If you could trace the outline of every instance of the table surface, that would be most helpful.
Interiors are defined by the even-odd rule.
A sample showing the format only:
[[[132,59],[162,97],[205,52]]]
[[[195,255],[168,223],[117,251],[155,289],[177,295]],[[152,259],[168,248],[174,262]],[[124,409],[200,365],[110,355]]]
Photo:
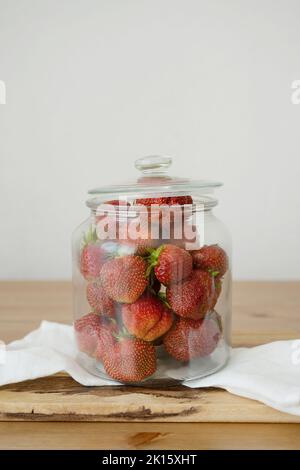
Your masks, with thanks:
[[[0,449],[153,449],[300,449],[300,424],[292,423],[167,423],[132,422],[128,423],[90,422],[7,422],[0,422]],[[233,297],[233,346],[250,346],[281,339],[300,338],[300,282],[275,283],[271,282],[234,282]],[[0,282],[0,338],[6,342],[19,338],[38,326],[42,318],[69,324],[72,318],[71,284],[67,282]]]

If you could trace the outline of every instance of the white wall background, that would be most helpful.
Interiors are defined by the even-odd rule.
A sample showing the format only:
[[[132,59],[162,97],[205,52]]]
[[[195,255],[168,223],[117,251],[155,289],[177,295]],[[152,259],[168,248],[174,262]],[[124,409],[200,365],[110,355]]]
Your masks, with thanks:
[[[4,279],[69,278],[71,273],[70,244],[71,231],[88,215],[84,204],[87,188],[134,176],[133,159],[146,154],[172,154],[175,158],[173,174],[221,180],[226,184],[220,192],[218,213],[232,230],[234,249],[234,276],[239,279],[300,279],[300,192],[299,185],[300,171],[299,144],[300,106],[291,104],[291,83],[300,77],[300,2],[295,0],[0,0],[0,79],[6,81],[7,103],[0,106],[0,277]]]

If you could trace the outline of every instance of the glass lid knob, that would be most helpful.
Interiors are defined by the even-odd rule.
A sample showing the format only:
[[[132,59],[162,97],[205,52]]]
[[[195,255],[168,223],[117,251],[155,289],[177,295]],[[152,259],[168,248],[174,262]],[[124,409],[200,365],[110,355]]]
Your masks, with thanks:
[[[172,162],[172,158],[168,156],[157,156],[153,155],[155,156],[148,156],[140,158],[135,161],[135,166],[136,168],[144,173],[162,173],[168,169],[171,166]]]

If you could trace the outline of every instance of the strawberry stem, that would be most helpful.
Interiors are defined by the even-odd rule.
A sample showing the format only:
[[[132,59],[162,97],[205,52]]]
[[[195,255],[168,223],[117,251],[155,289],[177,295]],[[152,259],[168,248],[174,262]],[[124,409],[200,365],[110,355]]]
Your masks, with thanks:
[[[147,258],[147,259],[149,263],[148,267],[146,271],[146,277],[149,277],[153,268],[157,265],[159,257],[161,253],[165,247],[165,245],[162,245],[156,249],[149,249],[150,254],[149,255]]]
[[[113,332],[112,334],[118,341],[122,341],[124,339],[128,338],[132,338],[133,336],[127,331],[125,327],[123,327],[121,331],[118,333]]]
[[[220,271],[215,270],[217,271],[215,271],[211,269],[208,271],[210,273],[212,277],[217,277],[219,275]]]
[[[171,309],[171,307],[168,302],[167,300],[166,293],[164,292],[159,292],[157,295],[158,297],[164,304],[166,306],[170,309]]]
[[[98,240],[97,233],[96,229],[91,226],[93,225],[91,225],[86,233],[83,234],[83,247],[91,243],[95,243]]]

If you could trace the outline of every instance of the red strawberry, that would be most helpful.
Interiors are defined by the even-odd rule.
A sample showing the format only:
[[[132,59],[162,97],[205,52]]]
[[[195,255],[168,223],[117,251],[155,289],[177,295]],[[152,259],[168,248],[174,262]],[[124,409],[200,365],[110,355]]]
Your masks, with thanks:
[[[153,250],[149,258],[150,264],[150,268],[154,266],[154,272],[156,277],[162,284],[167,285],[178,282],[188,277],[192,271],[192,256],[184,249],[174,245],[167,244],[160,246],[157,250]]]
[[[211,273],[212,275],[221,277],[225,274],[228,268],[228,258],[226,252],[219,246],[217,244],[213,245],[204,245],[201,249],[190,252],[193,258],[194,266],[200,269],[205,270]]]
[[[201,319],[210,309],[210,308],[214,293],[214,282],[212,276],[204,271],[194,270],[190,276],[181,283],[173,284],[167,288],[166,295],[167,300],[172,310],[180,316],[195,319]]]
[[[104,261],[101,246],[98,241],[96,230],[91,226],[87,232],[84,236],[83,241],[84,245],[81,251],[79,263],[80,272],[85,279],[90,280],[99,277],[100,272],[102,265]]]
[[[151,198],[137,199],[136,202],[137,205],[142,205],[147,207],[149,219],[152,224],[161,224],[161,231],[169,233],[172,229],[174,222],[179,220],[182,224],[183,206],[190,205],[193,203],[191,196],[173,196],[171,197],[165,197]],[[170,238],[169,236],[164,238]]]
[[[139,205],[149,206],[154,205],[169,205],[169,197],[157,197],[155,198],[144,198],[136,199],[136,204]]]
[[[103,204],[111,205],[116,206],[130,206],[130,203],[126,201],[122,200],[111,200],[109,201],[105,201]]]
[[[200,320],[183,319],[179,318],[173,325],[164,337],[164,346],[167,352],[178,361],[186,362],[192,359],[209,355],[214,351],[221,336],[221,332],[217,322],[211,318]]]
[[[96,350],[94,355],[97,360],[103,360],[103,357],[106,351],[110,350],[114,345],[116,341],[115,336],[118,332],[118,328],[117,324],[113,321],[111,321],[103,324],[101,330]]]
[[[98,342],[100,331],[100,318],[96,313],[91,313],[84,316],[75,322],[74,326],[79,349],[89,355],[93,355],[96,349]]]
[[[93,357],[99,358],[99,354],[113,341],[112,333],[115,328],[115,324],[94,313],[90,313],[85,315],[76,321],[74,325],[78,346],[81,351]]]
[[[173,319],[171,311],[156,297],[150,294],[148,295],[144,295],[134,303],[129,305],[124,305],[122,309],[122,316],[124,325],[131,334],[138,338],[148,341],[153,341],[167,332],[172,325]]]
[[[100,277],[100,281],[107,295],[114,300],[121,303],[133,303],[141,296],[148,284],[146,276],[147,262],[139,256],[129,255],[127,256],[119,257],[111,260],[104,264],[101,270]]]
[[[187,195],[185,196],[174,196],[170,197],[170,199],[169,204],[172,205],[178,205],[176,204],[183,205],[192,204],[193,202],[193,200],[191,196]]]
[[[141,381],[150,376],[156,371],[156,355],[155,348],[152,344],[139,339],[122,337],[114,345],[105,351],[103,357],[103,362],[105,370],[109,376],[118,381],[129,383]]]
[[[101,285],[99,281],[93,281],[88,284],[86,292],[88,302],[92,308],[96,313],[111,317],[115,317],[115,304],[113,300],[108,296]]]
[[[81,253],[80,260],[80,271],[84,278],[88,280],[91,280],[99,277],[101,268],[103,263],[103,254],[101,248],[101,246],[95,243],[91,243],[84,246]]]
[[[137,199],[135,204],[147,206],[156,205],[179,205],[192,204],[193,200],[191,196],[172,196],[170,197],[165,197],[147,198]]]

